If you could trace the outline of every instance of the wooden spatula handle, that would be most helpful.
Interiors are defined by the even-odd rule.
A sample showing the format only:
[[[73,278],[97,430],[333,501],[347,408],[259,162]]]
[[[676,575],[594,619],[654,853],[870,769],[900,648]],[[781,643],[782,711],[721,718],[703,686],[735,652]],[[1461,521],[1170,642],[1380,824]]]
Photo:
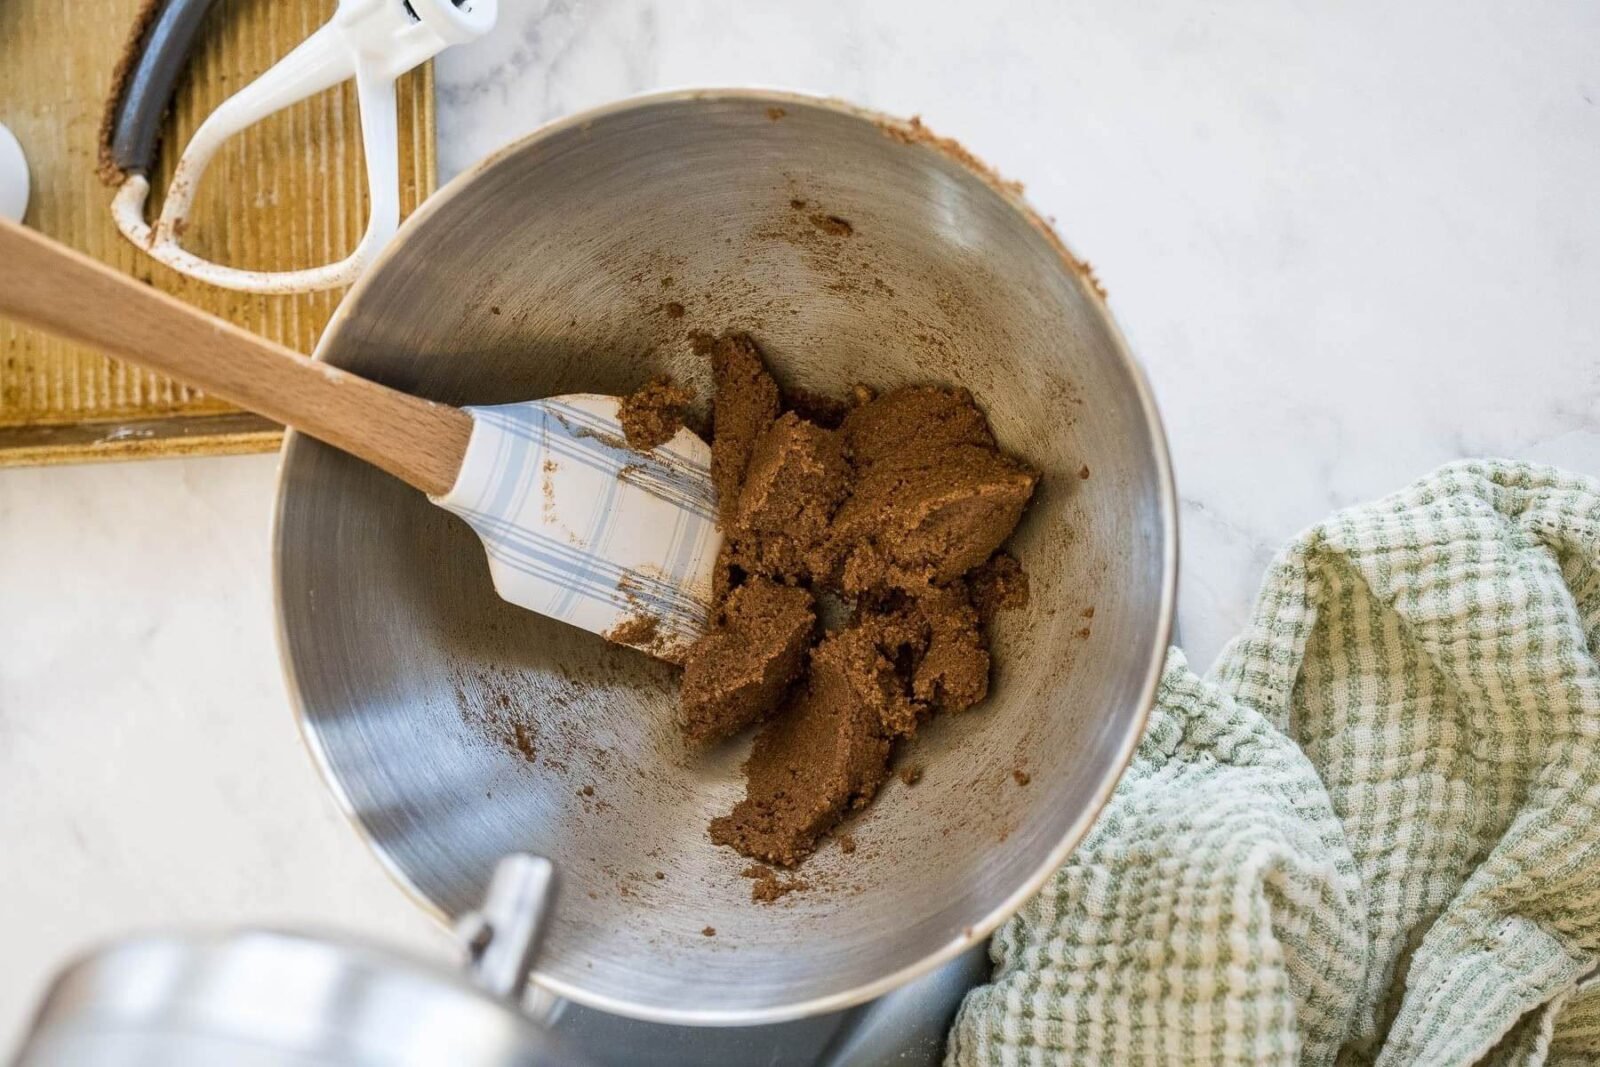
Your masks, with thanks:
[[[471,431],[471,417],[459,409],[417,398],[300,355],[181,302],[32,231],[0,219],[0,314],[159,372],[310,435],[369,462],[431,495],[446,493],[454,483]]]

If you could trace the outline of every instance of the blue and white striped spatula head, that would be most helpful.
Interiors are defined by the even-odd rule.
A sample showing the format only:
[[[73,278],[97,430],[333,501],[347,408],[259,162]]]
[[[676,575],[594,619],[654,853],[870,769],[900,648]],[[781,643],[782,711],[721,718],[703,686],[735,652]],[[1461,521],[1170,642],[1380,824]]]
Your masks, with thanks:
[[[668,443],[644,453],[626,445],[615,396],[576,394],[517,404],[466,408],[474,423],[455,486],[433,502],[461,516],[483,539],[495,588],[505,600],[676,662],[710,622],[714,565],[722,543],[707,444],[690,431],[681,429]]]

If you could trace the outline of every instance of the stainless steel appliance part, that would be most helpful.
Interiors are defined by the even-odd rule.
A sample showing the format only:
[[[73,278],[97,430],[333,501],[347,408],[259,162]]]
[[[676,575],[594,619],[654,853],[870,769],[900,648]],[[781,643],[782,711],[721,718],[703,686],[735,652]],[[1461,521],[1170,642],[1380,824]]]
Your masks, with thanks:
[[[261,929],[214,934],[162,934],[128,938],[86,956],[63,970],[52,985],[14,1062],[15,1067],[404,1067],[580,1067],[585,1060],[523,1013],[518,1005],[550,885],[551,869],[546,860],[512,855],[499,864],[488,896],[470,924],[470,981],[439,966],[346,939]]]

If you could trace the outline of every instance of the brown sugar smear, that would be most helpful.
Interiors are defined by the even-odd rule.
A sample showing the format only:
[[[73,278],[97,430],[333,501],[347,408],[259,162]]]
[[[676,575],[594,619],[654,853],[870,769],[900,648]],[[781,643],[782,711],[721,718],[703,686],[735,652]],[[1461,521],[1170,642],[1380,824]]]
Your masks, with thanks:
[[[869,804],[889,776],[895,747],[935,714],[962,712],[988,695],[990,656],[984,625],[996,612],[1026,603],[1026,576],[1017,560],[999,550],[1017,526],[1038,482],[1038,472],[999,449],[984,415],[965,388],[917,385],[875,394],[859,386],[848,401],[805,392],[786,399],[748,334],[693,335],[694,350],[709,358],[714,382],[712,468],[725,540],[713,626],[686,654],[680,727],[691,743],[709,744],[760,723],[745,770],[746,796],[709,826],[711,839],[759,862],[755,899],[768,903],[804,886],[758,873],[798,865],[846,815]],[[818,624],[818,597],[847,604],[847,619],[831,632]]]

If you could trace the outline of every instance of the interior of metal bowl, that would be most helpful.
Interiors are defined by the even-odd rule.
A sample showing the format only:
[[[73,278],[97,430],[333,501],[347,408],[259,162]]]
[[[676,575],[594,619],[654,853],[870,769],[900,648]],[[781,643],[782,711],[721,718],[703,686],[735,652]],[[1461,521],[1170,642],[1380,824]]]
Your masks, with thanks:
[[[993,695],[972,711],[934,721],[896,756],[898,767],[922,769],[915,786],[896,778],[848,825],[853,855],[830,842],[800,870],[809,887],[772,904],[752,903],[745,858],[710,843],[706,823],[740,798],[748,736],[709,752],[688,750],[674,731],[675,670],[497,599],[474,534],[410,488],[330,448],[300,436],[286,446],[275,543],[282,650],[305,732],[332,786],[393,872],[449,917],[474,906],[500,854],[525,849],[555,861],[561,887],[535,980],[556,993],[623,1014],[672,1022],[755,1023],[843,1007],[887,990],[985,936],[1039,886],[1084,832],[1124,767],[1145,717],[1169,630],[1175,575],[1174,499],[1159,427],[1146,390],[1092,286],[1043,225],[959,150],[910,127],[828,103],[771,93],[707,92],[640,98],[564,122],[507,150],[435,197],[346,301],[319,351],[322,358],[408,391],[451,403],[497,403],[579,391],[625,394],[662,371],[709,392],[707,369],[690,345],[690,331],[749,330],[786,386],[845,394],[853,384],[958,383],[973,391],[1004,446],[1045,472],[1013,548],[1032,578],[1031,602],[995,624]]]

